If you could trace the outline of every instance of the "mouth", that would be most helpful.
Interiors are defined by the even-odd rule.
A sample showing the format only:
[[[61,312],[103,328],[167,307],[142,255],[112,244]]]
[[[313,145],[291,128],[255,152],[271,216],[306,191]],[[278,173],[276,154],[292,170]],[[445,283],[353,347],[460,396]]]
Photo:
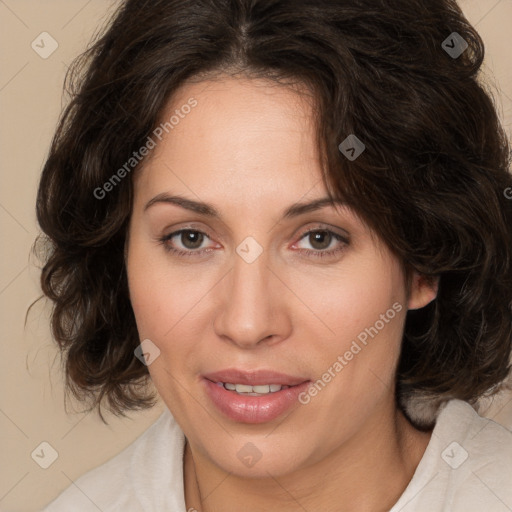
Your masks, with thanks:
[[[267,370],[251,371],[244,371],[232,369],[204,375],[202,379],[206,394],[218,411],[231,420],[241,423],[264,423],[276,419],[292,406],[297,403],[300,393],[306,390],[311,381],[302,377],[296,377],[281,373]]]
[[[206,374],[203,377],[215,383],[222,383],[224,386],[229,385],[228,390],[243,392],[254,392],[263,393],[271,391],[270,386],[277,390],[276,386],[287,387],[291,387],[302,383],[310,379],[303,377],[295,376],[267,369],[249,370],[245,370],[233,368],[226,369]],[[241,387],[244,386],[257,387],[264,386],[268,386],[270,390],[262,389],[259,391],[253,391]],[[241,389],[236,389],[237,385]]]
[[[290,388],[291,386],[286,385],[274,384],[268,384],[251,386],[251,385],[220,382],[215,382],[216,385],[222,387],[227,390],[234,392],[240,395],[253,396],[263,396],[281,391],[281,390]]]

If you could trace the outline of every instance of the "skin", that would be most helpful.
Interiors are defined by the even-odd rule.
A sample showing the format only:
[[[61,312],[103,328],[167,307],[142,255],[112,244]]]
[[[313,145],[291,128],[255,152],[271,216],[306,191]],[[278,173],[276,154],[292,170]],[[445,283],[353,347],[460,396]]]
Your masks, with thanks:
[[[311,100],[296,91],[258,79],[224,77],[214,80],[186,84],[178,91],[162,117],[167,119],[193,96],[199,104],[163,137],[135,178],[135,192],[126,256],[130,295],[141,340],[149,338],[162,352],[148,368],[154,385],[185,434],[184,479],[187,510],[230,512],[271,510],[372,511],[388,510],[406,489],[431,437],[415,429],[396,407],[394,399],[395,373],[407,309],[421,308],[435,298],[436,288],[415,274],[407,288],[401,264],[379,238],[349,208],[329,206],[290,219],[281,218],[286,207],[326,196],[314,143]],[[203,392],[200,375],[229,367],[270,369],[316,381],[346,352],[357,335],[374,324],[396,302],[404,307],[306,406],[299,403],[276,420],[258,425],[238,423],[222,415]],[[221,219],[211,218],[170,203],[157,202],[145,210],[148,201],[163,193],[208,203],[219,211]],[[250,235],[264,250],[250,265],[236,253],[237,246]],[[254,444],[263,456],[252,468],[242,464],[236,454],[248,441]],[[179,235],[163,244],[159,238],[187,227],[207,234],[197,243]],[[349,244],[327,237],[322,243],[303,233],[309,229],[330,230],[349,238]],[[166,246],[190,252],[212,249],[200,255],[180,256],[166,250]],[[341,247],[342,251],[321,258],[311,254]]]

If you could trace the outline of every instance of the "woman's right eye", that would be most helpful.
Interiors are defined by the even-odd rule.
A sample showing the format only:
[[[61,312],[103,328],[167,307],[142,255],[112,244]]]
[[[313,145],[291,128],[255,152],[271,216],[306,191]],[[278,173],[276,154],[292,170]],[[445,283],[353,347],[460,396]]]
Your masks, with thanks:
[[[171,252],[179,256],[192,256],[201,255],[205,252],[209,252],[208,248],[199,249],[205,240],[209,238],[207,234],[197,230],[183,229],[171,233],[159,239],[162,244],[163,244],[166,251]]]

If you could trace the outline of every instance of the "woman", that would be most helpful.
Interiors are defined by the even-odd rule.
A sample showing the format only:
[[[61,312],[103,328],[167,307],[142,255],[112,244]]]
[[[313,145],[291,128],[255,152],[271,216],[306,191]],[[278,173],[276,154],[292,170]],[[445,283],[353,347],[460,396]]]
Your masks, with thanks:
[[[64,356],[68,389],[97,408],[104,399],[113,413],[150,407],[156,403],[148,385],[152,382],[167,408],[158,421],[122,453],[79,479],[44,510],[211,511],[451,511],[512,510],[512,433],[475,413],[476,400],[496,392],[509,374],[512,333],[512,204],[503,193],[510,187],[509,146],[489,95],[476,78],[483,59],[483,44],[454,1],[208,0],[138,2],[129,0],[121,6],[104,34],[75,65],[75,92],[56,133],[40,184],[36,213],[50,248],[42,275],[42,290],[54,303],[52,330]]]

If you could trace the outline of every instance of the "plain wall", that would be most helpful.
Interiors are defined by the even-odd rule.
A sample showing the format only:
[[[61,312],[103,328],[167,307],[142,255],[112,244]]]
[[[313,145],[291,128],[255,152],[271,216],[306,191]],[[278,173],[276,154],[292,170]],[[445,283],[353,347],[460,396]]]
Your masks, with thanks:
[[[83,0],[5,0],[0,2],[0,38],[1,42],[0,87],[1,128],[0,217],[1,244],[0,299],[3,356],[0,360],[0,426],[1,432],[0,509],[4,511],[35,511],[40,509],[81,475],[112,457],[129,444],[159,416],[164,406],[162,402],[150,411],[129,414],[129,419],[119,419],[107,414],[108,426],[104,426],[95,413],[83,414],[78,403],[76,412],[64,410],[62,378],[56,349],[49,332],[48,321],[49,308],[41,302],[35,306],[24,327],[25,314],[28,307],[39,295],[39,271],[29,256],[32,243],[39,232],[35,219],[34,208],[37,184],[62,105],[62,86],[65,72],[72,59],[85,49],[90,38],[116,6],[117,1]],[[465,0],[460,5],[485,40],[487,51],[486,68],[493,72],[499,91],[497,98],[509,137],[512,132],[512,69],[509,63],[512,44],[512,0]],[[486,415],[512,429],[512,394],[504,394],[485,411]],[[45,440],[58,452],[58,459],[47,469],[43,469],[31,458],[31,453]],[[43,32],[48,32],[58,43],[58,49],[44,60],[30,45]]]

